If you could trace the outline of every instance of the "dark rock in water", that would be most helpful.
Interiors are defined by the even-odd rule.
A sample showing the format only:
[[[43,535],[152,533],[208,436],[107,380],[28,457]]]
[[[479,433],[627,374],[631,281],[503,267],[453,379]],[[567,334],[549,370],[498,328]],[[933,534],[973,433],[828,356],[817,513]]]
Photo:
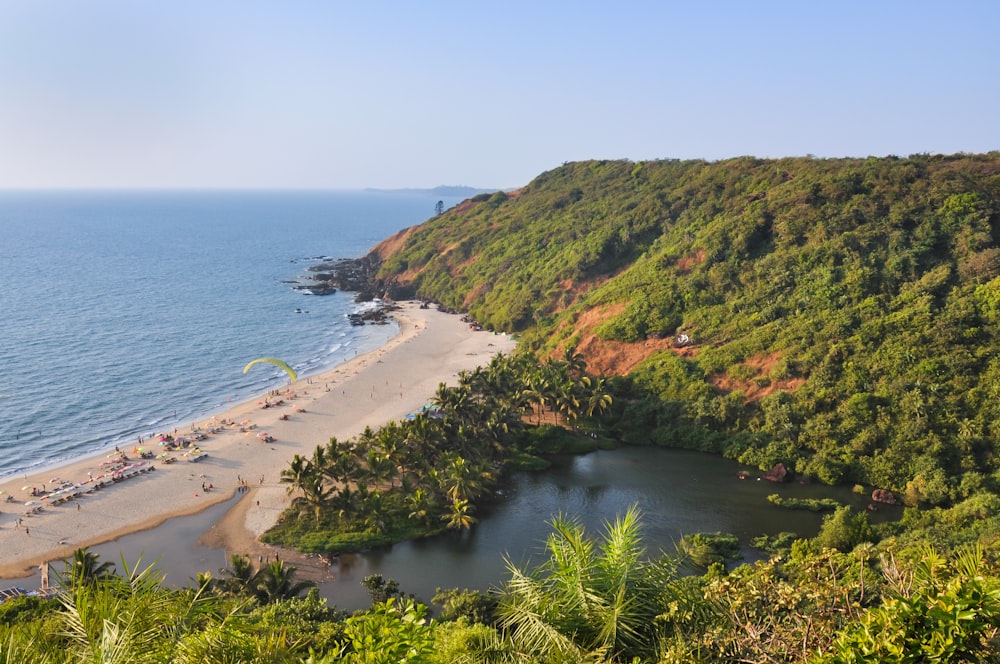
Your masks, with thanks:
[[[337,292],[337,288],[325,282],[317,282],[310,284],[302,284],[294,286],[293,289],[316,295],[329,295]]]
[[[893,505],[898,505],[900,502],[898,498],[891,491],[883,489],[875,489],[872,493],[872,499],[875,503],[879,503]]]
[[[791,480],[791,475],[783,463],[778,463],[769,471],[764,475],[764,479],[772,482],[779,483],[785,482]]]
[[[360,326],[367,323],[384,325],[389,323],[389,312],[400,309],[396,305],[382,304],[374,308],[361,312],[348,314],[347,317],[351,325]]]
[[[315,285],[308,288],[315,293],[322,294],[333,292],[337,289],[355,292],[371,291],[380,263],[377,259],[367,256],[356,259],[341,259],[321,263],[308,268],[311,280]]]

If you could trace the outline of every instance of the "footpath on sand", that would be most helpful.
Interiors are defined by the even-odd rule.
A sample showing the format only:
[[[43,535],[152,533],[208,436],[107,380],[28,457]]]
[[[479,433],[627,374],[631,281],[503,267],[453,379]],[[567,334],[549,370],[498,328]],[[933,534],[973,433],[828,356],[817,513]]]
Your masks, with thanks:
[[[382,347],[339,366],[244,403],[187,430],[162,435],[180,447],[167,454],[175,460],[164,464],[159,437],[144,442],[144,450],[121,450],[124,460],[101,454],[4,481],[0,487],[13,500],[0,503],[0,578],[28,576],[42,563],[66,559],[77,548],[110,541],[130,533],[155,527],[170,517],[195,513],[233,496],[238,491],[252,490],[251,501],[240,501],[214,537],[229,550],[252,552],[258,536],[272,526],[290,499],[278,476],[296,454],[307,456],[332,437],[344,440],[420,409],[442,383],[454,384],[458,372],[487,364],[495,354],[512,352],[516,343],[507,336],[473,329],[458,316],[407,302],[392,314],[399,324],[399,334]]]

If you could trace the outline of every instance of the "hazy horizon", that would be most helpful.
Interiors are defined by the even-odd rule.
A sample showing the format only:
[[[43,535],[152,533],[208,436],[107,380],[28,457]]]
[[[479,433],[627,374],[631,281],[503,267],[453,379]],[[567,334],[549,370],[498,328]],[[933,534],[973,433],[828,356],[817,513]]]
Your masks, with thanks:
[[[145,3],[117,0],[65,3],[0,0],[0,189],[230,189],[295,190],[426,189],[455,181],[475,188],[514,189],[565,162],[593,159],[724,159],[742,156],[772,158],[814,155],[821,158],[990,152],[999,148],[1000,62],[992,49],[1000,22],[1000,3],[977,0],[935,2],[747,3],[727,1],[704,5],[647,2],[601,3],[456,2],[347,4],[303,0],[287,6],[253,1]]]

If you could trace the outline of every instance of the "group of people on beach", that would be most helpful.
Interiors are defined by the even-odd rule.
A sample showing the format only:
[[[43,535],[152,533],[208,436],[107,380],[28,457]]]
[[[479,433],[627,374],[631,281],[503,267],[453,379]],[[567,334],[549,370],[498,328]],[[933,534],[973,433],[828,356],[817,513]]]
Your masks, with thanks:
[[[237,489],[242,492],[249,491],[250,487],[248,481],[244,478],[237,474],[237,482],[238,484]],[[259,486],[263,485],[265,477],[262,474],[259,479]]]

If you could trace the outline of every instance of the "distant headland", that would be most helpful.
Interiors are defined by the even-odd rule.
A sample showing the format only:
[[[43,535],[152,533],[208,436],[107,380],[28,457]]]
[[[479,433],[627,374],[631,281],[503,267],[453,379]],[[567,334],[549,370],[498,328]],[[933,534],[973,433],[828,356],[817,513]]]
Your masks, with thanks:
[[[372,188],[366,188],[364,191],[387,193],[426,194],[430,196],[452,197],[454,198],[469,197],[484,193],[494,193],[503,189],[501,188],[479,188],[468,186],[457,186],[441,185],[429,189],[417,188],[386,189]]]

